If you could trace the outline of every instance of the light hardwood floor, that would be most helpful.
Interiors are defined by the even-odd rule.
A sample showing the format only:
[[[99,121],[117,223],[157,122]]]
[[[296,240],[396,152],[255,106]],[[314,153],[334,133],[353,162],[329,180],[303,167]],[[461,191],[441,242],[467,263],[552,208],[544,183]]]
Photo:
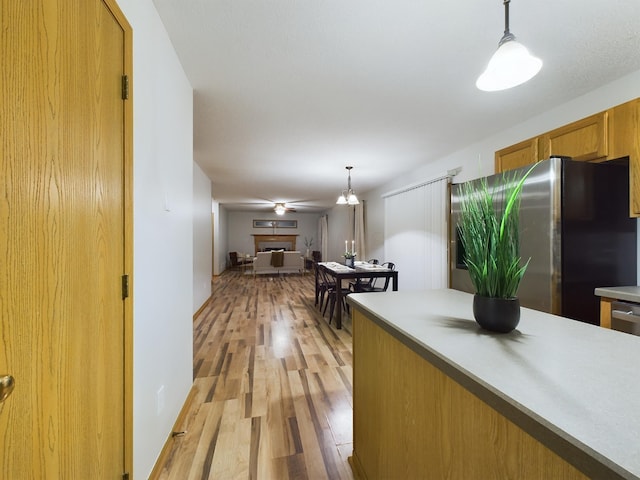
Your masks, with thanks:
[[[314,279],[313,274],[254,277],[237,272],[226,272],[214,280],[212,300],[194,322],[194,394],[192,404],[179,428],[187,433],[175,438],[165,464],[160,472],[159,479],[278,479],[354,479],[347,458],[352,452],[352,351],[351,322],[347,315],[343,316],[343,330],[328,324],[314,305]]]

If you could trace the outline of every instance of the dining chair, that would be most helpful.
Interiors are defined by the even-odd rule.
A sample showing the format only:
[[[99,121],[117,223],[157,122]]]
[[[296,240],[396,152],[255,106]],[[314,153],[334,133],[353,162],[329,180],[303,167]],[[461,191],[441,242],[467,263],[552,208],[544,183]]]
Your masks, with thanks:
[[[315,268],[317,268],[317,277],[318,301],[318,308],[321,312],[323,310],[324,302],[328,291],[335,286],[335,282],[333,280],[326,272],[323,268],[319,268],[316,263]]]
[[[370,278],[359,278],[354,281],[349,283],[349,288],[352,293],[362,292],[364,288],[371,288],[373,285],[373,278],[369,277]],[[374,258],[367,260],[367,263],[375,265],[379,265],[379,260]]]
[[[376,287],[376,281],[381,277],[374,278],[369,287],[363,288],[362,292],[386,292],[388,288],[390,283],[391,277],[388,276],[384,278],[384,285],[380,287]],[[385,262],[380,266],[388,268],[391,272],[395,270],[395,263],[391,262]]]
[[[350,311],[344,298],[350,293],[349,289],[340,286],[336,288],[336,283],[332,276],[327,273],[324,269],[320,269],[319,272],[322,279],[322,283],[327,286],[325,290],[326,298],[326,302],[322,311],[323,317],[326,313],[327,307],[330,307],[329,312],[328,323],[331,324],[337,301],[337,288],[341,288],[341,305],[337,308],[342,308],[348,312]]]

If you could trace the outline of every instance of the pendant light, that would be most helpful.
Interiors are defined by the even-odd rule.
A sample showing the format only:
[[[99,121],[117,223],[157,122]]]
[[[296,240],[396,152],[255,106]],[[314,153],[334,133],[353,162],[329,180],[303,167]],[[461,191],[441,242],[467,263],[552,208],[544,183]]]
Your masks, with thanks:
[[[491,58],[485,70],[478,78],[476,82],[477,88],[484,91],[497,91],[511,88],[526,82],[535,76],[540,70],[542,66],[542,60],[531,55],[525,46],[516,41],[516,37],[509,31],[509,6],[510,0],[504,0],[505,14],[505,29],[504,34],[499,43],[498,49]]]
[[[360,203],[351,187],[351,181],[350,172],[353,167],[351,166],[344,167],[348,170],[348,186],[347,191],[343,190],[336,203],[336,204],[341,205],[357,205]]]

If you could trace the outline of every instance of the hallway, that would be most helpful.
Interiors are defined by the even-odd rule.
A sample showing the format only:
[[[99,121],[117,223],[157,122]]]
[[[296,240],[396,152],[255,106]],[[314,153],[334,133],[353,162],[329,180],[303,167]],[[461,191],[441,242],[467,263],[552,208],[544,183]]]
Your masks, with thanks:
[[[347,461],[352,449],[352,344],[350,319],[346,318],[341,331],[329,326],[314,305],[314,275],[257,276],[227,271],[214,280],[212,300],[194,322],[194,395],[183,425],[178,430],[187,433],[176,437],[171,451],[159,477],[164,480],[176,479],[354,479]]]

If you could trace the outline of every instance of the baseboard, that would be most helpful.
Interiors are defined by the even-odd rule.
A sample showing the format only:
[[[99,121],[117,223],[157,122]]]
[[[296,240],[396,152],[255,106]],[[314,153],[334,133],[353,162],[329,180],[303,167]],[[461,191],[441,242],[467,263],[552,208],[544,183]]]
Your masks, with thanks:
[[[163,468],[167,461],[175,440],[174,433],[182,430],[182,427],[190,410],[194,398],[197,392],[196,386],[192,385],[184,404],[177,418],[171,433],[165,442],[163,448],[158,457],[148,480],[159,480]]]
[[[352,468],[352,472],[356,480],[366,480],[367,476],[358,459],[355,454],[348,457],[348,462]]]
[[[204,310],[209,304],[211,302],[212,298],[212,296],[209,296],[207,299],[199,309],[195,312],[193,316],[193,320],[195,320]]]

